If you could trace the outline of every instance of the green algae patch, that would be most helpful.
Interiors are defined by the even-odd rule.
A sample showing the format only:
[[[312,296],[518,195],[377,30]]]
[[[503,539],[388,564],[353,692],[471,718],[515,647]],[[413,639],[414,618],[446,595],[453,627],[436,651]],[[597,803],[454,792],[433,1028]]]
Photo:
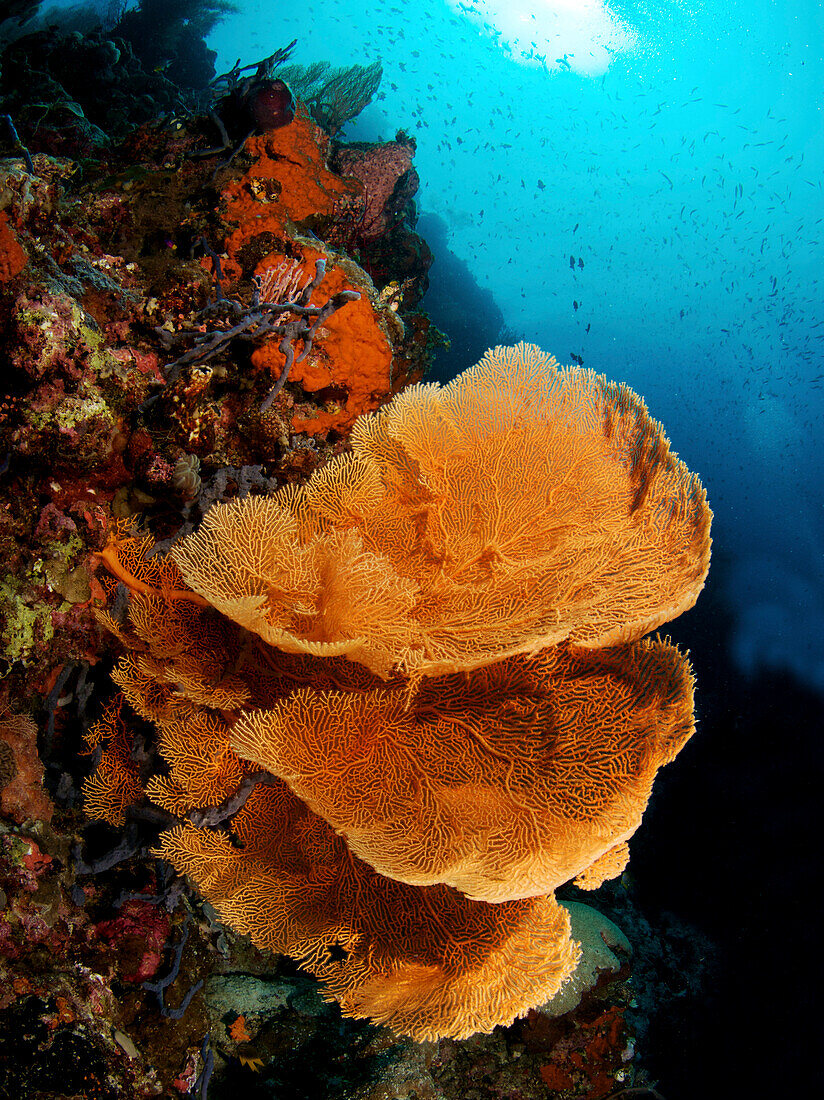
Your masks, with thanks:
[[[50,643],[54,636],[51,608],[44,604],[29,602],[24,598],[19,580],[12,576],[6,576],[0,584],[0,644],[2,648],[0,655],[9,665],[21,664],[25,667],[35,659],[38,650]]]

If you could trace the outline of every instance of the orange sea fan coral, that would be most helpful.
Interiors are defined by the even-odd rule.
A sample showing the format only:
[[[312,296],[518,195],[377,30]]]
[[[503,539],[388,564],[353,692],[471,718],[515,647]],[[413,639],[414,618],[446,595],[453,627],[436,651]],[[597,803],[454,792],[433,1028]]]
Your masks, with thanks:
[[[580,873],[574,880],[574,884],[582,889],[594,890],[600,887],[604,882],[617,877],[623,872],[629,862],[629,847],[626,840],[613,846]]]
[[[390,630],[396,642],[415,638],[410,616],[417,592],[413,582],[391,572],[382,558],[365,550],[362,537],[354,530],[331,531],[310,542],[301,540],[295,516],[279,502],[287,497],[250,498],[243,508],[210,509],[197,536],[185,540],[174,549],[179,562],[195,583],[204,575],[212,604],[231,619],[283,650],[328,657],[344,654],[355,659],[374,636],[383,639]],[[217,552],[223,559],[216,570],[212,556]],[[369,650],[364,649],[364,664],[368,665]]]
[[[670,451],[666,437],[635,393],[587,370],[561,367],[536,347],[497,348],[447,386],[413,385],[372,417],[360,418],[352,432],[353,453],[335,460],[297,491],[284,490],[264,502],[240,501],[212,508],[201,529],[172,552],[188,585],[225,614],[281,649],[346,655],[384,677],[395,669],[418,676],[465,670],[569,640],[581,646],[598,647],[635,640],[694,604],[709,565],[711,515],[700,483]]]
[[[473,673],[425,680],[410,704],[404,689],[380,689],[364,693],[322,692],[307,688],[293,693],[273,709],[248,712],[231,728],[230,742],[237,753],[285,780],[296,795],[346,839],[349,849],[383,875],[417,886],[445,883],[480,901],[498,902],[548,893],[600,861],[601,882],[624,866],[605,858],[638,829],[658,768],[672,759],[693,732],[692,679],[688,664],[675,647],[656,639],[600,652],[554,650],[541,659],[513,658]]]
[[[133,709],[158,725],[157,750],[167,766],[145,784],[148,797],[188,823],[163,833],[160,853],[195,881],[226,922],[264,948],[289,953],[317,975],[348,1016],[368,1016],[414,1038],[462,1037],[504,1022],[554,995],[577,962],[567,916],[549,891],[569,878],[590,889],[622,870],[657,770],[674,757],[692,733],[692,676],[687,659],[666,641],[641,636],[694,602],[708,569],[710,513],[700,484],[669,450],[666,438],[636,395],[585,370],[564,370],[535,347],[499,348],[449,386],[416,386],[353,429],[353,451],[317,472],[304,487],[211,509],[200,528],[157,564],[138,545],[116,537],[101,560],[132,590],[127,620],[110,622],[129,651],[114,673]],[[143,795],[117,712],[99,774],[88,786],[90,811],[117,821],[129,799]],[[230,814],[232,834],[193,826],[207,806]]]
[[[202,607],[208,606],[208,602],[187,588],[174,561],[166,555],[147,556],[153,543],[149,535],[131,535],[126,524],[119,522],[112,525],[105,548],[91,556],[95,564],[102,564],[114,580],[124,583],[132,592],[165,597],[167,601],[189,602]]]
[[[114,532],[105,550],[94,557],[132,590],[126,622],[117,622],[106,609],[97,611],[99,620],[131,652],[116,667],[115,676],[137,711],[151,720],[172,717],[176,704],[188,709],[193,704],[224,709],[251,703],[270,705],[273,700],[308,682],[324,688],[364,690],[375,686],[374,679],[365,668],[334,658],[321,661],[306,653],[289,654],[268,647],[248,635],[185,586],[177,566],[169,555],[150,555],[151,536],[130,537]],[[276,539],[269,552],[277,554],[279,548]]]
[[[159,744],[160,752],[170,766],[170,778],[188,797],[188,806],[200,808],[217,804],[234,792],[247,770],[230,747],[228,725],[215,714],[204,710],[196,710],[181,720],[167,723],[162,726]]]
[[[84,805],[89,816],[100,818],[114,825],[123,825],[125,821],[124,809],[143,799],[144,793],[138,768],[131,755],[131,747],[128,731],[122,716],[123,697],[118,695],[109,705],[100,720],[91,727],[86,736],[86,741],[90,748],[100,745],[104,745],[101,759],[95,772],[83,785]]]
[[[415,1039],[459,1038],[503,1024],[552,996],[575,967],[579,951],[570,939],[568,915],[550,896],[492,906],[474,902],[443,886],[417,890],[378,875],[350,854],[342,840],[283,787],[258,789],[234,822],[245,848],[238,850],[222,835],[181,827],[163,835],[161,855],[194,879],[228,925],[249,934],[258,946],[291,955],[324,981],[326,999],[338,999],[346,1016],[371,1018]]]

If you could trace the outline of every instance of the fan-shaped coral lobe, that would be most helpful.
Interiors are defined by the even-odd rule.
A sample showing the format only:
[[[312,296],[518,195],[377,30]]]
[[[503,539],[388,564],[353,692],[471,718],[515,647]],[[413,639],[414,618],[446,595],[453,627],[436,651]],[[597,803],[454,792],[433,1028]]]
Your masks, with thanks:
[[[636,395],[585,370],[563,369],[535,347],[498,348],[447,387],[415,386],[354,427],[352,451],[317,471],[304,486],[216,507],[167,557],[146,559],[147,542],[117,529],[98,560],[131,590],[127,621],[101,616],[127,649],[113,675],[130,707],[158,729],[152,775],[135,765],[123,703],[89,737],[104,748],[98,773],[85,785],[90,810],[118,824],[132,803],[146,797],[181,823],[163,834],[160,853],[195,882],[228,924],[268,949],[292,955],[317,975],[348,1016],[369,1017],[413,1038],[461,1037],[491,1028],[554,996],[575,966],[578,952],[552,890],[571,878],[587,890],[622,872],[659,768],[671,761],[693,732],[693,680],[688,661],[670,642],[641,635],[692,604],[707,574],[710,515],[700,483],[670,451],[664,434]]]
[[[555,994],[577,964],[578,948],[570,939],[568,914],[549,896],[493,906],[471,901],[444,886],[418,890],[379,875],[352,856],[335,832],[282,787],[259,789],[234,821],[243,849],[235,848],[224,834],[210,834],[188,827],[164,834],[161,854],[197,881],[224,921],[252,938],[258,946],[293,956],[324,981],[326,999],[338,999],[346,1015],[382,1023],[419,1041],[449,1035],[458,1039],[506,1023]]]
[[[555,651],[536,659],[513,658],[473,673],[425,680],[410,704],[403,687],[356,693],[297,690],[273,709],[247,712],[230,732],[234,751],[282,778],[302,801],[344,836],[350,849],[383,875],[414,885],[448,884],[474,899],[499,902],[547,893],[583,872],[635,832],[647,803],[657,769],[672,759],[693,732],[692,678],[687,661],[676,648],[658,639],[596,653]],[[613,860],[606,878],[621,872]]]
[[[635,640],[693,605],[709,566],[711,516],[701,484],[671,452],[664,432],[635,393],[581,368],[563,368],[536,347],[522,344],[489,352],[482,362],[442,389],[434,384],[410,387],[374,416],[360,418],[352,432],[353,455],[336,459],[301,489],[281,492],[264,505],[242,502],[214,508],[201,530],[179,544],[174,556],[188,584],[214,606],[271,643],[296,651],[345,654],[383,677],[396,670],[419,677],[465,670],[569,640],[580,646],[599,647]]]

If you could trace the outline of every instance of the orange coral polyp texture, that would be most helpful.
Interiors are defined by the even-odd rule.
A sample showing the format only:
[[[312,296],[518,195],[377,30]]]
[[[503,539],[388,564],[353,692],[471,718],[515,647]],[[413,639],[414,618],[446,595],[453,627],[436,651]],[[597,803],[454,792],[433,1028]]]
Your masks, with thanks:
[[[187,827],[165,833],[161,855],[197,881],[224,921],[266,949],[291,954],[324,982],[326,999],[339,1001],[346,1015],[374,1020],[423,1041],[447,1034],[459,1039],[510,1021],[529,1005],[545,1002],[574,969],[579,952],[569,936],[569,914],[550,896],[491,906],[469,900],[449,888],[415,889],[378,874],[353,856],[331,827],[306,809],[285,787],[258,790],[234,821],[244,848],[239,850],[226,837]]]
[[[672,759],[692,733],[692,683],[688,668],[676,648],[656,639],[596,653],[562,651],[556,660],[512,658],[483,670],[426,681],[410,703],[403,687],[359,693],[296,691],[274,709],[249,712],[232,727],[229,740],[237,753],[285,780],[296,795],[346,839],[349,849],[381,874],[412,885],[448,884],[475,900],[499,902],[545,894],[583,872],[638,829],[658,767]]]
[[[670,451],[666,436],[634,393],[586,370],[560,367],[536,347],[497,348],[448,386],[413,386],[352,429],[352,450],[316,472],[304,486],[211,508],[198,531],[176,544],[165,568],[141,560],[141,541],[114,540],[101,562],[133,583],[128,620],[122,626],[103,616],[129,651],[114,674],[131,708],[158,727],[157,749],[166,766],[138,791],[120,719],[94,736],[108,742],[100,774],[87,785],[92,810],[119,823],[129,802],[148,796],[181,821],[162,836],[161,854],[195,881],[225,922],[264,948],[290,954],[318,977],[346,1015],[371,1018],[415,1039],[458,1038],[505,1023],[554,996],[577,965],[578,949],[552,891],[569,879],[590,890],[622,872],[659,768],[672,760],[693,733],[693,679],[688,660],[668,639],[642,637],[693,604],[709,565],[711,515],[700,483]],[[241,784],[268,774],[231,820],[242,847],[192,813],[229,801]]]

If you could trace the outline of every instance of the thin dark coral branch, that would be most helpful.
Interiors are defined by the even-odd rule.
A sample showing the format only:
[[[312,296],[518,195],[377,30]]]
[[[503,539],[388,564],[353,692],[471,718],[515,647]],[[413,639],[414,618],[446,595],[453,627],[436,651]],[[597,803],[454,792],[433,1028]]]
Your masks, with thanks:
[[[235,792],[226,798],[218,805],[190,811],[185,817],[196,827],[217,828],[232,818],[245,804],[255,787],[260,784],[270,786],[274,785],[277,781],[275,777],[265,770],[258,770],[244,776]]]
[[[311,296],[320,285],[326,273],[326,259],[316,259],[314,276],[305,284],[294,300],[282,302],[260,302],[260,279],[256,280],[251,303],[247,305],[223,296],[220,282],[221,272],[218,256],[206,245],[215,265],[216,297],[197,314],[201,317],[222,309],[232,324],[227,328],[218,328],[210,332],[183,332],[176,334],[173,340],[194,336],[194,346],[165,367],[166,384],[176,380],[184,367],[204,364],[219,355],[236,339],[259,341],[270,335],[282,336],[278,348],[286,360],[277,380],[261,404],[260,411],[267,412],[288,379],[293,361],[302,362],[311,350],[314,337],[328,317],[349,302],[359,299],[360,293],[350,290],[339,291],[321,306],[310,305]],[[295,361],[295,343],[299,339],[304,347]],[[293,315],[291,320],[281,322],[283,315]],[[156,399],[156,395],[144,403],[144,408]]]
[[[662,1094],[652,1087],[625,1087],[609,1094],[606,1100],[665,1100]]]
[[[199,979],[188,990],[177,1008],[169,1008],[165,1002],[165,991],[175,980],[179,974],[183,953],[189,934],[189,924],[188,917],[183,926],[180,940],[175,946],[175,951],[171,967],[168,974],[154,982],[146,981],[142,983],[142,988],[157,995],[162,1015],[175,1020],[182,1018],[192,999],[204,984],[203,979]]]

